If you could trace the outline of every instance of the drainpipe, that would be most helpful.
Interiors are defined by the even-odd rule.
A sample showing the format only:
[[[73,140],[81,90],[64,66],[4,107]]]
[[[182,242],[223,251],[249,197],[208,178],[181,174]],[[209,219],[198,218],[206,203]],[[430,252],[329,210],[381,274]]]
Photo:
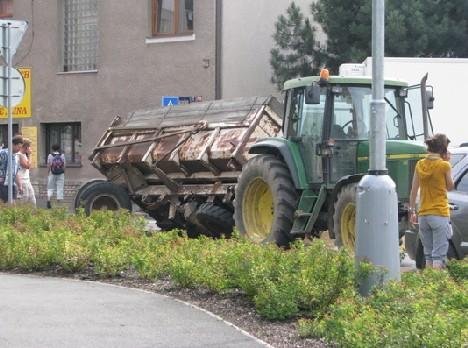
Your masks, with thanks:
[[[222,0],[216,0],[215,6],[216,8],[215,13],[216,11],[215,24],[215,99],[222,99],[222,38],[222,20],[223,16],[222,5]]]

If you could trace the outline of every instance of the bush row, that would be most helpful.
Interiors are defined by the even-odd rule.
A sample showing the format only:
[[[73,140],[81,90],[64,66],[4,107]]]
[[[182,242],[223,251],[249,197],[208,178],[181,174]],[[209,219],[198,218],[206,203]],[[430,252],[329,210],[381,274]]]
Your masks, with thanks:
[[[87,218],[84,214],[70,215],[62,210],[31,210],[25,207],[3,208],[0,217],[0,268],[4,270],[39,271],[59,268],[67,272],[91,271],[102,277],[114,276],[129,271],[136,271],[142,279],[169,278],[182,287],[203,287],[218,293],[240,290],[252,301],[260,314],[271,321],[298,317],[301,335],[321,337],[340,346],[454,346],[462,344],[461,332],[466,327],[468,262],[451,262],[449,272],[406,273],[401,282],[390,283],[367,298],[360,298],[355,289],[357,273],[353,260],[343,251],[331,251],[319,240],[308,246],[299,241],[286,251],[270,245],[255,245],[238,237],[216,240],[205,238],[189,239],[180,231],[146,235],[144,220],[135,218],[127,213],[98,212]]]

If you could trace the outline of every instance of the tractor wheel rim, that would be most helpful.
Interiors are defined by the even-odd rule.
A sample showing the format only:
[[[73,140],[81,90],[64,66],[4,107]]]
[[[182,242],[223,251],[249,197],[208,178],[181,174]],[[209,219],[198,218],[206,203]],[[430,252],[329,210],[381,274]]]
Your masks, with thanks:
[[[274,207],[273,196],[270,187],[262,178],[258,177],[251,182],[246,189],[243,199],[242,209],[243,213],[243,219],[244,225],[248,238],[255,242],[262,242],[267,238],[271,231],[273,225],[274,213]]]
[[[355,245],[355,238],[356,234],[355,230],[356,212],[356,207],[354,203],[348,203],[344,208],[342,213],[341,220],[341,237],[343,246],[352,251],[354,251]]]

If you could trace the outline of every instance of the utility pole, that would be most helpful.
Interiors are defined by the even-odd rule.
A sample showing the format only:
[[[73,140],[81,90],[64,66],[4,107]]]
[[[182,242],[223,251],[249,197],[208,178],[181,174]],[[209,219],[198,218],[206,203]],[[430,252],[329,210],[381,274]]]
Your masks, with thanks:
[[[400,280],[399,246],[398,233],[398,201],[395,184],[388,174],[386,166],[386,128],[385,111],[386,103],[384,99],[384,38],[385,0],[372,0],[372,99],[370,107],[370,136],[369,145],[370,151],[369,172],[360,181],[357,190],[357,208],[356,225],[357,229],[356,244],[356,264],[365,261],[375,265],[377,269],[360,282],[360,293],[367,296],[372,288],[388,280]]]
[[[6,64],[3,68],[3,72],[2,76],[3,80],[3,91],[2,95],[3,99],[2,104],[6,106],[8,118],[8,161],[8,175],[6,179],[8,182],[8,203],[13,203],[13,169],[13,146],[12,141],[13,135],[12,96],[12,59],[27,27],[27,22],[15,20],[0,20],[1,32],[1,39],[2,45],[0,53],[4,58]],[[22,98],[23,95],[19,96],[14,96]]]
[[[12,125],[11,94],[11,52],[10,48],[11,34],[10,30],[11,26],[9,22],[7,25],[2,25],[3,47],[5,51],[5,57],[6,67],[7,73],[3,75],[7,78],[4,80],[6,87],[7,94],[5,99],[6,103],[8,120],[8,140],[7,144],[8,148],[8,175],[6,179],[8,182],[8,202],[10,205],[13,201],[13,166],[12,168],[13,160],[12,133]]]

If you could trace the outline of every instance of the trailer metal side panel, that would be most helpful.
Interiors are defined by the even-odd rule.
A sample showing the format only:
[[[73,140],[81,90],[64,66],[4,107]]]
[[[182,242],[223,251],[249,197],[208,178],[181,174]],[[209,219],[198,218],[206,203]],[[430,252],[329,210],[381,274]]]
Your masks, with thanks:
[[[282,106],[275,97],[252,97],[229,100],[221,100],[137,111],[130,114],[127,120],[115,119],[95,148],[91,157],[93,165],[108,177],[115,177],[115,172],[131,174],[140,173],[143,177],[161,178],[161,182],[182,182],[195,176],[198,182],[212,183],[214,178],[219,177],[221,181],[232,181],[249,157],[248,148],[260,138],[278,136],[282,130]],[[137,170],[128,171],[129,165]],[[160,192],[157,189],[149,192]],[[231,171],[233,176],[228,175]]]

